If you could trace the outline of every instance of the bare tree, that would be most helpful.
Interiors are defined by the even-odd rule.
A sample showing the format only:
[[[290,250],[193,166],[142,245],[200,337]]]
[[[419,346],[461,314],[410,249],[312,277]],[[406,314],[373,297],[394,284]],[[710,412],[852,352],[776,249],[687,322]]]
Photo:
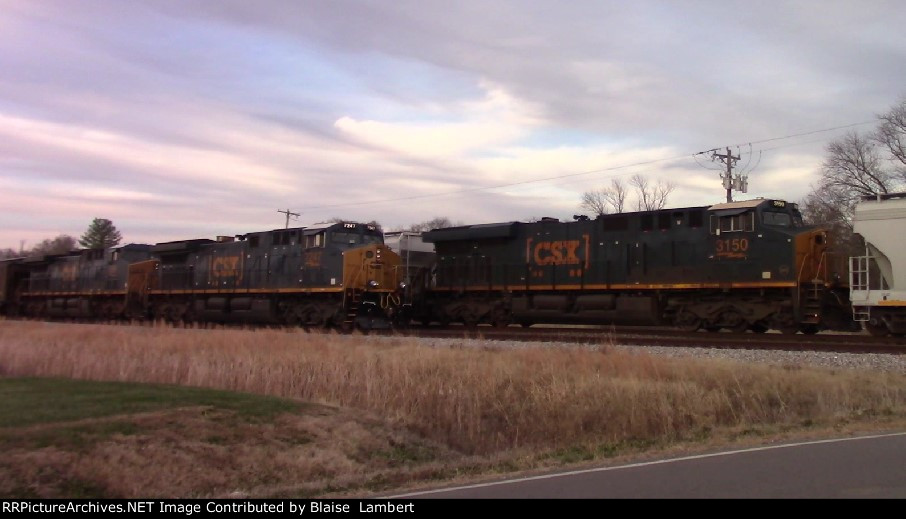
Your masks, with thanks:
[[[906,183],[906,96],[888,112],[879,116],[881,123],[874,135],[874,140],[886,148],[895,164],[894,168],[898,175],[900,181]]]
[[[454,222],[450,218],[443,216],[438,216],[426,221],[410,225],[406,230],[413,232],[423,232],[435,229],[454,227],[465,225],[463,222],[459,221]]]
[[[823,164],[820,174],[819,186],[833,189],[857,199],[860,195],[869,195],[879,193],[888,193],[895,182],[894,175],[883,167],[878,148],[874,141],[851,131],[842,138],[830,142],[826,149],[828,155]]]
[[[626,186],[618,179],[613,179],[610,187],[589,191],[583,193],[580,208],[588,210],[598,216],[611,213],[624,213],[626,194]]]
[[[625,202],[627,193],[625,184],[624,184],[618,179],[612,179],[611,186],[605,193],[605,197],[612,208],[614,213],[623,213],[625,208]]]
[[[39,243],[28,252],[27,255],[39,255],[64,254],[77,249],[76,239],[69,235],[60,235],[52,239],[46,239]]]
[[[609,206],[604,193],[606,189],[598,189],[584,192],[579,206],[581,209],[585,209],[598,216],[610,213],[609,212]]]
[[[851,132],[829,143],[826,148],[826,157],[821,167],[816,185],[799,204],[806,222],[827,226],[843,249],[851,254],[858,252],[862,246],[860,238],[853,235],[853,225],[852,220],[855,206],[861,197],[892,192],[906,187],[906,111],[906,97],[899,104],[894,106],[886,113],[878,116],[880,124],[876,131],[869,135]]]
[[[861,238],[853,232],[852,208],[853,204],[851,197],[839,189],[835,189],[826,186],[816,188],[801,201],[799,206],[806,224],[815,225],[822,225],[828,228],[830,233],[841,252],[847,256],[857,255],[864,250],[864,244]]]
[[[637,209],[640,211],[649,211],[663,209],[666,205],[669,196],[675,188],[674,184],[670,182],[665,182],[658,180],[656,184],[652,186],[648,180],[640,174],[634,174],[629,183],[636,188],[637,202]]]

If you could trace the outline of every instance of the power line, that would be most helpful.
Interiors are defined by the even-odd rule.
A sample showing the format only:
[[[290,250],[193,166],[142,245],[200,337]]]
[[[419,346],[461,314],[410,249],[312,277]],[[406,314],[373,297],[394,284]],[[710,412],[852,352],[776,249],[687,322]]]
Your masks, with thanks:
[[[278,213],[284,213],[286,216],[286,223],[285,228],[288,228],[288,224],[291,216],[293,216],[298,217],[302,215],[299,213],[292,212],[288,209],[286,210],[277,210]]]
[[[311,207],[308,209],[318,209],[353,206],[399,201],[437,197],[489,190],[501,188],[542,182],[551,180],[555,180],[616,170],[687,158],[689,155],[680,155],[672,157],[639,162],[587,171],[518,182],[458,190],[439,193],[392,198],[349,203],[328,205]]]
[[[732,190],[738,190],[743,192],[747,192],[746,178],[740,175],[733,177],[733,166],[738,163],[740,156],[736,156],[732,155],[730,148],[726,147],[726,154],[720,154],[715,151],[712,154],[712,160],[717,159],[726,165],[726,175],[722,175],[723,183],[726,190],[727,203],[732,202]]]
[[[670,162],[689,157],[689,153],[677,156],[633,163],[586,171],[536,179],[517,182],[449,191],[445,192],[419,195],[334,204],[310,207],[311,210],[368,205],[374,204],[459,195],[462,194],[536,183],[586,175],[613,171],[663,162]],[[739,148],[740,146],[764,143],[823,133],[875,123],[877,121],[864,121],[855,123],[765,139],[727,146],[722,146],[691,154],[694,160],[696,155],[714,154],[721,148]],[[778,147],[768,149],[778,149]]]

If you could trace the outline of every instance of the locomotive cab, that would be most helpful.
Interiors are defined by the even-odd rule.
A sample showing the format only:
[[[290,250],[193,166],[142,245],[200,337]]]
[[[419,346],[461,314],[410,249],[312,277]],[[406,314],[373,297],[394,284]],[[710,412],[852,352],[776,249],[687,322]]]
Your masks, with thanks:
[[[826,229],[804,224],[797,204],[779,200],[758,199],[717,205],[710,207],[713,256],[717,263],[716,268],[732,279],[744,281],[754,288],[788,290],[789,295],[781,311],[773,314],[771,326],[786,332],[814,333],[823,328],[850,329],[846,297],[846,265],[843,256],[835,252]]]

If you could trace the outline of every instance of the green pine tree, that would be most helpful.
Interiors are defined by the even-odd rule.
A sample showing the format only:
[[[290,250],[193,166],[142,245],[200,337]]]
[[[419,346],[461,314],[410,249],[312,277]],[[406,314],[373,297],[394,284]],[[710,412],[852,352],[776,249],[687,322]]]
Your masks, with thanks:
[[[115,246],[119,244],[122,238],[121,234],[113,224],[111,220],[99,218],[95,218],[89,226],[87,230],[81,237],[79,241],[80,245],[85,248],[107,248]]]

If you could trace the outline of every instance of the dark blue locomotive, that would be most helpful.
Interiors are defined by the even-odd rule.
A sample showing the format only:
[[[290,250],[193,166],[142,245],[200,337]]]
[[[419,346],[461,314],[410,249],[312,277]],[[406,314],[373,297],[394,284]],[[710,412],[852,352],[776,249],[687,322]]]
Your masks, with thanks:
[[[64,317],[88,319],[159,319],[171,322],[237,322],[271,324],[333,326],[341,329],[386,327],[399,316],[399,284],[402,278],[399,256],[384,245],[380,228],[365,224],[343,222],[316,226],[273,230],[211,240],[199,239],[144,245],[130,245],[104,250],[85,250],[66,255],[0,261],[0,307],[8,314],[42,317]]]
[[[607,215],[567,222],[546,218],[534,223],[511,222],[438,229],[423,234],[423,241],[435,243],[436,261],[415,295],[417,318],[423,321],[530,325],[534,323],[559,323],[675,325],[686,330],[719,329],[816,333],[820,328],[852,329],[844,259],[833,253],[825,229],[805,226],[795,203],[760,199],[707,206]]]

